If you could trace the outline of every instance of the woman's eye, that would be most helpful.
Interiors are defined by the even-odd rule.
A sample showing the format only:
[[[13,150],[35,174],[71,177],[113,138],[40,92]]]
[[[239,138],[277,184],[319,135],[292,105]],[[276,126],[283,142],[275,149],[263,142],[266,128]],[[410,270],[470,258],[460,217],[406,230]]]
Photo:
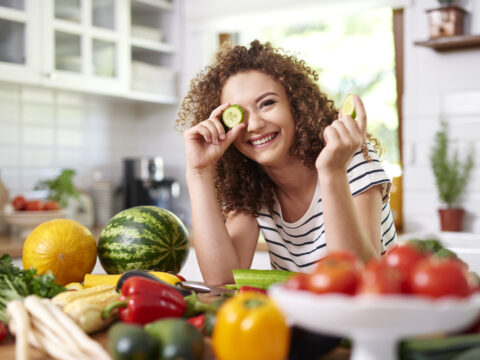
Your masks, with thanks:
[[[272,105],[276,102],[275,101],[270,99],[271,100],[267,100],[262,103],[261,104],[260,106],[261,108]]]

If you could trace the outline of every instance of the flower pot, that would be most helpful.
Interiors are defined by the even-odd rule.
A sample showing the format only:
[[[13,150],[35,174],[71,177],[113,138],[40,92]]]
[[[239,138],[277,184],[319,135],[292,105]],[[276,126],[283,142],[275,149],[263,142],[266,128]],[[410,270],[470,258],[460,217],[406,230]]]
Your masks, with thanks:
[[[465,210],[461,208],[449,208],[445,209],[439,209],[438,212],[440,217],[441,231],[462,231],[463,219]]]

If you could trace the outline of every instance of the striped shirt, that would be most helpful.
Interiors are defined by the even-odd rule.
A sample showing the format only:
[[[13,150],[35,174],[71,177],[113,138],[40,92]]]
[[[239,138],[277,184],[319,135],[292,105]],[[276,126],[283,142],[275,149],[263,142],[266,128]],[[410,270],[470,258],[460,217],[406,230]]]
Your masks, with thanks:
[[[277,199],[275,201],[273,216],[264,208],[257,217],[257,221],[268,246],[271,265],[273,269],[285,270],[301,272],[311,272],[316,262],[326,256],[327,252],[322,205],[321,189],[318,180],[316,190],[309,208],[302,218],[292,224],[283,220],[282,212]],[[381,241],[382,254],[393,248],[396,242],[396,231],[391,210],[389,204],[389,194],[391,181],[380,162],[377,153],[369,143],[368,145],[371,161],[366,161],[361,151],[356,152],[348,166],[347,175],[352,196],[357,195],[376,185],[382,184],[383,199],[381,223]]]

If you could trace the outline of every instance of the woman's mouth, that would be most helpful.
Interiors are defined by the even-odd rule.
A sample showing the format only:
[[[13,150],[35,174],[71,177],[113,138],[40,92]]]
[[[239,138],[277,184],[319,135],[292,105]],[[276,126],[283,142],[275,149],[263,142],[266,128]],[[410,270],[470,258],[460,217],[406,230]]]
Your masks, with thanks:
[[[276,137],[278,133],[271,133],[263,137],[255,139],[256,140],[250,140],[249,143],[254,146],[259,146],[270,142]]]

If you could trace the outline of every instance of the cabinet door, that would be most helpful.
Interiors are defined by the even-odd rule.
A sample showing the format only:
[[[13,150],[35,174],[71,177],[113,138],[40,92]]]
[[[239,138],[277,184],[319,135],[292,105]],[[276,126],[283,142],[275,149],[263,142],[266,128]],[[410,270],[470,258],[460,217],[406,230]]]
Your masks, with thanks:
[[[126,47],[125,35],[126,29],[126,0],[44,0],[43,16],[44,20],[44,53],[43,57],[45,73],[44,83],[48,86],[106,94],[117,94],[127,87],[125,77]]]
[[[39,12],[39,0],[0,0],[0,80],[28,83],[40,83],[40,48],[39,44],[41,40],[38,12]]]

